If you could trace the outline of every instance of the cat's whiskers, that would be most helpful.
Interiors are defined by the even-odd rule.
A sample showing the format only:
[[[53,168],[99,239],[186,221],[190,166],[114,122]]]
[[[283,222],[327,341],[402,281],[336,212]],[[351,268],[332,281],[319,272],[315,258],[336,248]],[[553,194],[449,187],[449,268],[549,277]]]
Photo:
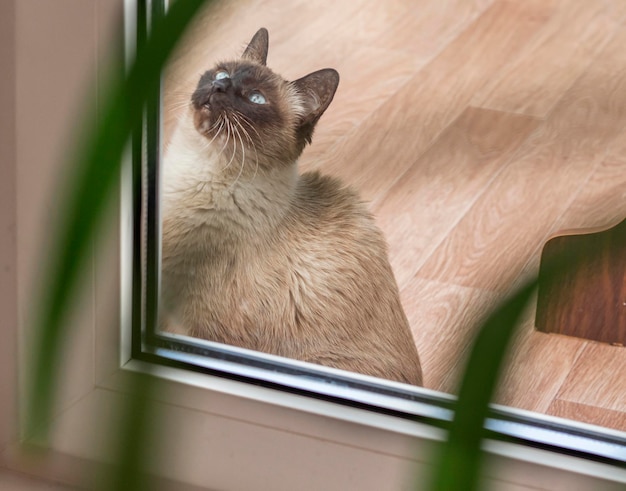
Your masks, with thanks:
[[[255,171],[251,181],[253,181],[256,177],[259,169],[259,165],[258,154],[255,143],[248,132],[244,127],[241,122],[241,118],[246,118],[241,113],[235,112],[233,115],[235,119],[237,124],[250,144],[255,153]],[[243,141],[242,144],[243,147]]]
[[[218,137],[220,133],[223,129],[225,122],[221,114],[220,114],[217,119],[212,125],[207,132],[208,133],[215,131],[213,137],[209,140],[204,141],[201,146],[201,151],[208,152],[210,149],[214,140]],[[199,194],[203,192],[207,184],[213,183],[213,178],[212,176],[195,184],[196,192],[192,196],[193,199]]]
[[[168,78],[165,82],[166,86],[170,84],[174,84],[175,83],[181,86],[181,90],[171,90],[167,89],[167,94],[170,96],[175,96],[179,98],[185,98],[189,99],[190,92],[193,91],[193,87],[196,85],[193,82],[181,80],[173,81]]]
[[[244,132],[244,136],[246,136],[246,138],[250,143],[250,144],[254,146],[254,143],[247,130],[243,127],[242,122],[242,120],[244,117],[241,113],[237,112],[233,112],[233,117],[238,127]]]
[[[220,118],[223,124],[220,126],[219,130],[215,135],[223,138],[224,129],[226,129],[226,137],[222,146],[217,155],[218,157],[222,155],[228,144],[230,139],[230,132],[229,119],[224,116],[220,113]]]
[[[179,101],[173,102],[167,104],[166,112],[171,111],[178,111],[182,109],[190,107],[191,105],[189,100],[183,100]]]
[[[238,176],[237,177],[231,186],[231,189],[236,185],[239,180],[241,176],[246,163],[245,152],[245,145],[242,138],[237,126],[240,126],[235,115],[235,124],[233,124],[233,130],[234,134],[238,137],[241,144],[242,152],[241,164]],[[236,151],[236,143],[234,148],[233,155]]]
[[[191,104],[190,94],[193,90],[190,86],[188,90],[173,91],[167,90],[166,95],[164,100],[165,110],[167,111],[180,109],[181,107],[190,106]]]
[[[240,112],[237,111],[236,113],[247,126],[256,134],[258,142],[259,141],[264,147],[264,142],[262,137],[260,135],[257,130],[247,116],[246,116]],[[243,126],[241,124],[242,128],[243,130]]]
[[[213,142],[217,137],[219,135],[223,128],[224,122],[222,116],[220,115],[215,123],[211,126],[207,132],[209,133],[213,131],[215,131],[215,132],[214,136],[210,140],[206,142],[203,149],[205,150],[209,150]]]
[[[227,132],[227,138],[223,150],[222,148],[222,152],[231,139],[231,133],[233,136],[233,151],[230,159],[228,163],[222,170],[225,171],[229,168],[233,161],[236,153],[236,147],[237,149],[236,141],[234,138],[234,134],[232,122],[230,120],[227,116],[223,116],[226,122]]]
[[[197,195],[203,192],[205,188],[209,181],[205,180],[201,182],[200,181],[199,185],[196,185],[197,188],[195,193],[192,195],[191,199],[195,198]]]

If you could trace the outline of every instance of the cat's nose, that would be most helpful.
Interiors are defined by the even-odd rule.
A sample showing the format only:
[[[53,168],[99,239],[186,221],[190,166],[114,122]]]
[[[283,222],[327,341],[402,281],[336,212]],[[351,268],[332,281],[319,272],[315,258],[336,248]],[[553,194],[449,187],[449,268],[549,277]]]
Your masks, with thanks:
[[[212,87],[214,92],[226,92],[227,89],[231,86],[231,82],[230,78],[220,78],[222,79],[214,80],[212,83]]]

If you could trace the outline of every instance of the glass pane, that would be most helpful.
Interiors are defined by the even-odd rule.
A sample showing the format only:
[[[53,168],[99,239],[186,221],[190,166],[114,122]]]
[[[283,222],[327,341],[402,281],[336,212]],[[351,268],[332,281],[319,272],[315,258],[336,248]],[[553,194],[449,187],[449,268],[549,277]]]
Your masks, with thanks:
[[[297,163],[300,176],[315,172],[337,178],[357,192],[389,244],[388,256],[423,372],[423,387],[439,392],[441,408],[455,391],[475,328],[490,308],[539,268],[541,249],[549,237],[563,229],[611,225],[626,217],[624,148],[618,129],[624,126],[626,93],[615,89],[624,85],[623,26],[608,21],[618,13],[618,3],[495,3],[484,1],[422,2],[417,9],[411,1],[295,2],[242,0],[214,3],[199,17],[163,77],[161,186],[163,266],[160,329],[195,355],[210,352],[226,363],[237,363],[237,353],[245,354],[251,368],[274,362],[277,370],[306,377],[310,366],[241,351],[220,351],[216,342],[276,355],[294,353],[297,360],[342,368],[330,352],[326,359],[316,351],[316,336],[328,336],[326,328],[298,330],[297,309],[285,314],[285,322],[269,324],[264,320],[299,299],[284,297],[280,285],[307,270],[301,264],[316,264],[307,274],[318,274],[340,254],[356,257],[372,244],[355,241],[345,247],[346,228],[308,222],[301,215],[288,215],[310,228],[296,236],[273,227],[294,199],[291,177],[312,187],[317,179],[267,171],[269,155],[288,166],[296,153],[287,130],[293,98],[282,83],[271,80],[264,69],[249,70],[241,55],[260,26],[269,29],[268,67],[290,82],[329,66],[341,74],[338,89]],[[574,337],[548,334],[535,330],[535,304],[523,319],[496,402],[501,405],[626,431],[626,386],[621,372],[626,366],[625,348]],[[330,268],[328,293],[308,277],[297,277],[295,293],[342,296],[342,270]],[[363,333],[348,321],[363,311],[354,311],[343,325],[353,330],[344,336],[369,355],[372,344],[385,344],[394,322],[381,323],[377,337],[358,342]],[[377,301],[385,271],[373,267],[369,281],[343,282],[343,287],[372,293],[361,306],[365,312]],[[417,376],[394,376],[394,370],[370,370],[382,360],[376,355],[364,362],[342,365],[354,371],[414,383]],[[324,105],[333,82],[327,73],[302,89],[318,90],[307,106]],[[238,108],[227,122],[210,114],[224,97]],[[418,400],[423,391],[381,382],[378,388]],[[392,341],[392,349],[406,360],[413,356],[406,346],[401,334]],[[367,379],[321,370],[342,383],[357,385]],[[251,44],[249,54],[262,57],[262,40]],[[231,201],[211,201],[208,197],[225,190]],[[315,315],[324,317],[323,301]],[[309,107],[297,109],[318,117]],[[329,241],[320,251],[322,235]]]

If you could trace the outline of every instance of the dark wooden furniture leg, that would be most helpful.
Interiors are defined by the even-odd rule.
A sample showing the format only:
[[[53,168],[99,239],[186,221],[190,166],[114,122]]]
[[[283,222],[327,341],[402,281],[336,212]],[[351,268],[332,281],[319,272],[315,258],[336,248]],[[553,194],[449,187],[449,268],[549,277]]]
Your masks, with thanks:
[[[537,329],[544,332],[563,334],[622,346],[626,345],[626,220],[614,227],[601,232],[558,236],[548,241],[544,247],[541,260],[536,325]],[[564,265],[552,278],[548,277],[549,265],[558,263]]]

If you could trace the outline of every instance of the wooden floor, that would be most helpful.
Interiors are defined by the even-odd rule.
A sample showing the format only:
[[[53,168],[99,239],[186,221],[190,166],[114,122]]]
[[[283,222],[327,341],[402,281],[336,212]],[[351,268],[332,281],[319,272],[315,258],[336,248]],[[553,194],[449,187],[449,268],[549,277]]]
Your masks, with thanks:
[[[314,140],[301,159],[302,170],[318,169],[341,178],[356,187],[369,202],[389,242],[391,259],[423,364],[426,387],[454,393],[476,323],[493,304],[527,276],[537,272],[540,249],[547,239],[559,230],[614,225],[626,216],[626,1],[617,0],[424,0],[418,4],[407,0],[295,1],[271,0],[239,0],[220,3],[201,17],[166,75],[166,138],[200,73],[218,59],[239,55],[254,32],[263,25],[270,30],[269,66],[289,80],[320,68],[335,67],[342,77],[336,97],[319,124]],[[626,348],[534,331],[534,311],[529,311],[518,338],[496,402],[515,407],[626,430]]]

